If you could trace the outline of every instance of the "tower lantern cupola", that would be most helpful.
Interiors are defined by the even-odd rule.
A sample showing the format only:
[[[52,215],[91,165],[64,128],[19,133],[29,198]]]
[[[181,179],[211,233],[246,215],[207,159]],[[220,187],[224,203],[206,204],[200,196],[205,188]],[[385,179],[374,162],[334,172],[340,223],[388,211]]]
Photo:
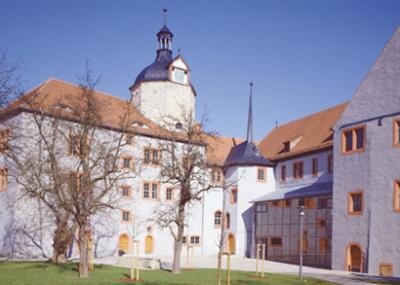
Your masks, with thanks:
[[[168,29],[167,24],[167,9],[163,9],[164,17],[164,24],[163,26],[157,34],[157,36],[159,44],[159,50],[168,50],[172,51],[172,42],[173,36],[172,32]]]

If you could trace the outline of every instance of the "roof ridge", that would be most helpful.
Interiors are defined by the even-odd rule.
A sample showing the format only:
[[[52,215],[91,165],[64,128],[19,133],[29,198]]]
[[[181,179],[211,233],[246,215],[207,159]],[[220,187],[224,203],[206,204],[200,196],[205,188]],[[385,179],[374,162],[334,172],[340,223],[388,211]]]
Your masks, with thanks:
[[[312,117],[316,116],[317,115],[328,111],[332,109],[339,108],[337,107],[342,106],[347,104],[351,101],[347,101],[340,103],[331,107],[325,109],[314,113],[312,113],[303,117],[298,118],[283,124],[277,127],[276,129],[278,129],[285,126],[298,121]]]
[[[73,86],[79,88],[79,85],[57,78],[52,77],[48,77],[50,78],[44,83],[41,84],[46,84],[52,81],[57,81],[61,83]],[[97,89],[92,89],[97,93],[99,93],[106,96],[110,97],[126,102],[131,102],[128,100],[126,100],[120,97]]]

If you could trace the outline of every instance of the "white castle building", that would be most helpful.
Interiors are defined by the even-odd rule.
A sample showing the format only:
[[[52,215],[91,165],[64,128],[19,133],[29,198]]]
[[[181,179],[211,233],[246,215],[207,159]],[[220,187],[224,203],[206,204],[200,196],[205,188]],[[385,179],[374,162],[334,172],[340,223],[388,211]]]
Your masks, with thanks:
[[[95,255],[99,257],[123,255],[131,252],[133,240],[140,240],[140,255],[144,257],[172,256],[174,242],[169,230],[162,230],[151,220],[155,208],[162,204],[172,204],[179,192],[170,185],[159,183],[159,168],[154,160],[162,159],[157,147],[161,142],[169,139],[163,135],[163,128],[177,132],[185,127],[185,114],[195,115],[196,92],[191,82],[190,68],[182,56],[172,57],[173,33],[164,25],[157,35],[159,46],[155,61],[143,70],[129,89],[133,99],[129,102],[95,90],[94,95],[99,102],[104,125],[101,133],[95,136],[98,140],[118,134],[118,121],[126,105],[130,103],[129,116],[131,126],[134,130],[134,137],[129,139],[123,149],[121,171],[129,172],[135,169],[135,175],[125,179],[118,187],[122,189],[122,199],[118,209],[105,211],[91,218]],[[195,255],[216,255],[221,234],[221,227],[224,222],[224,249],[240,256],[250,255],[253,247],[252,224],[252,200],[274,189],[273,164],[260,155],[253,141],[251,101],[251,96],[247,140],[238,144],[242,140],[220,137],[211,143],[213,147],[205,149],[209,171],[206,179],[214,186],[204,194],[200,201],[190,207],[185,229],[183,244],[192,248]],[[0,195],[0,249],[0,256],[52,256],[54,218],[39,201],[21,197],[14,170],[3,161],[3,186]],[[8,107],[2,114],[2,133],[14,150],[16,145],[37,154],[40,141],[33,142],[25,139],[27,132],[35,132],[34,113],[48,114],[46,121],[49,128],[56,112],[62,112],[66,128],[74,128],[74,118],[67,106],[72,102],[80,102],[80,87],[53,78],[45,82]],[[60,142],[60,148],[71,150],[71,136],[68,141]],[[78,249],[75,241],[68,255],[76,255]],[[67,163],[73,163],[73,158],[67,157]],[[28,105],[29,97],[33,98]]]

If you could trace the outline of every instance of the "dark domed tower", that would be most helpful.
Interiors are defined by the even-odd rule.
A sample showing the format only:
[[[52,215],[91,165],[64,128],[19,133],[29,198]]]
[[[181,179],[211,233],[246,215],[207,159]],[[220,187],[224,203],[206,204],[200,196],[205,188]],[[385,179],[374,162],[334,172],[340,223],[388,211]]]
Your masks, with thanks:
[[[130,88],[134,104],[141,112],[144,116],[157,123],[165,127],[173,128],[176,126],[182,126],[187,120],[184,118],[191,115],[194,119],[195,107],[195,99],[196,93],[190,81],[190,70],[188,65],[184,59],[179,55],[174,58],[172,50],[173,34],[169,29],[165,23],[157,34],[158,44],[158,48],[155,61],[140,72],[134,83]]]

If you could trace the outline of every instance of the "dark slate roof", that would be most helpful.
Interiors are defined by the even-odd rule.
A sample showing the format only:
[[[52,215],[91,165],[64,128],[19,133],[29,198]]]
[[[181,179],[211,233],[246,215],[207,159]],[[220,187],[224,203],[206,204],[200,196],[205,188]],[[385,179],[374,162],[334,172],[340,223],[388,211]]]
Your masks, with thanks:
[[[330,182],[316,183],[310,185],[297,187],[286,192],[282,191],[283,189],[278,190],[268,194],[262,196],[252,201],[254,203],[260,202],[277,200],[286,199],[290,199],[310,197],[328,196],[332,196],[333,183],[331,180]]]
[[[300,188],[296,190],[291,191],[284,194],[284,198],[289,199],[308,197],[324,196],[328,195],[332,195],[333,182],[331,181],[332,182],[316,183],[312,184],[308,186]]]
[[[225,160],[224,167],[239,166],[274,166],[274,164],[268,160],[263,157],[260,153],[256,145],[252,142],[246,141],[242,143],[233,147],[228,155],[227,159]]]
[[[166,25],[164,25],[157,34],[158,37],[160,34],[170,34],[172,37],[173,35],[172,33]]]
[[[168,68],[173,59],[172,58],[172,51],[163,49],[157,51],[157,56],[154,62],[150,65],[143,69],[136,78],[134,85],[140,82],[147,81],[158,81],[169,80],[168,75]]]

